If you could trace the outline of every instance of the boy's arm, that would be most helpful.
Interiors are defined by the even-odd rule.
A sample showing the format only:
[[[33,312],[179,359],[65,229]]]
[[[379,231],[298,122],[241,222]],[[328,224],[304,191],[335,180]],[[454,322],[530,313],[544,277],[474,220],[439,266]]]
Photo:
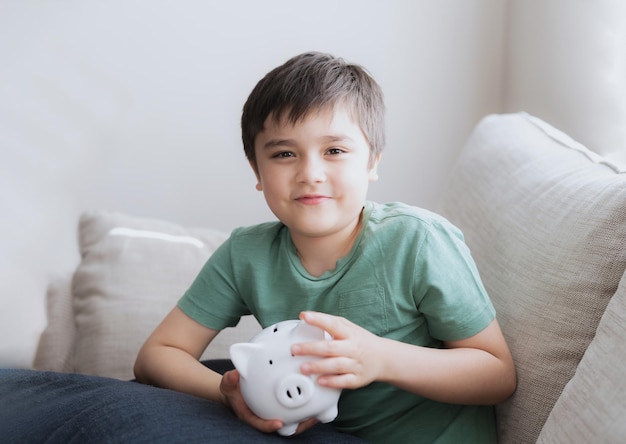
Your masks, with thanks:
[[[167,388],[210,399],[216,401],[223,402],[219,388],[221,376],[203,366],[198,360],[204,350],[216,335],[218,331],[206,327],[191,319],[176,306],[166,317],[150,336],[142,347],[137,357],[134,368],[135,376],[139,382]]]
[[[334,339],[330,341],[322,341],[296,345],[292,350],[293,354],[322,356],[327,358],[303,364],[302,373],[322,375],[317,379],[320,384],[340,388],[358,388],[375,381],[383,381],[403,389],[437,401],[458,404],[495,404],[503,401],[511,395],[517,385],[513,360],[498,324],[495,320],[481,332],[467,339],[445,343],[445,349],[420,347],[379,337],[342,318],[319,313],[305,312],[301,317],[307,322],[328,331]]]
[[[209,369],[200,363],[199,359],[204,350],[217,334],[218,331],[205,327],[189,317],[176,306],[166,317],[147,340],[139,352],[134,368],[136,378],[140,382],[191,394],[225,404],[232,409],[239,418],[261,431],[273,432],[283,427],[282,421],[265,420],[258,417],[250,410],[242,398],[239,386],[239,373],[235,370],[226,372],[223,376]],[[300,432],[311,426],[311,421],[302,424],[297,431]]]

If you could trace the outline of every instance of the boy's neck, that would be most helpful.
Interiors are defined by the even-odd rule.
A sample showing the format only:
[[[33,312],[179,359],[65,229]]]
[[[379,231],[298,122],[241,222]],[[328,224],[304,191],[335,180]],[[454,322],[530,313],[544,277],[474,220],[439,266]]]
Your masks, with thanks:
[[[313,276],[317,277],[321,276],[325,272],[334,270],[338,261],[350,252],[361,230],[362,224],[363,210],[354,225],[340,232],[336,233],[331,236],[319,237],[308,237],[300,236],[294,237],[292,232],[292,240],[296,248],[296,251],[301,262],[306,271]]]

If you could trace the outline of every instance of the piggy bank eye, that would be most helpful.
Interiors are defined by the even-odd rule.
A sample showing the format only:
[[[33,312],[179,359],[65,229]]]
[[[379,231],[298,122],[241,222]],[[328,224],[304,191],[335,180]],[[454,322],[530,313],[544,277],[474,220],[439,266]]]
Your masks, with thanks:
[[[269,363],[271,365],[273,365],[273,362],[270,358]]]
[[[274,333],[278,331],[278,327],[276,325],[273,330]]]

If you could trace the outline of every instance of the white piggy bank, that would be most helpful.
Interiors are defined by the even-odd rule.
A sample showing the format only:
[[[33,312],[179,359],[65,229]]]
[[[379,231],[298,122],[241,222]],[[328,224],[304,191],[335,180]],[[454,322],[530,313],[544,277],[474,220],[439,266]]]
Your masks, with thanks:
[[[292,344],[326,339],[330,339],[330,335],[322,330],[298,320],[287,320],[264,329],[252,338],[250,342],[233,344],[230,348],[231,358],[240,375],[240,384],[242,395],[250,409],[258,416],[264,419],[280,419],[284,426],[277,432],[285,436],[292,435],[300,422],[313,417],[324,423],[334,420],[338,413],[337,403],[341,390],[324,387],[317,384],[315,376],[303,375],[300,371],[300,365],[304,362],[319,359],[311,356],[293,356],[290,350]]]

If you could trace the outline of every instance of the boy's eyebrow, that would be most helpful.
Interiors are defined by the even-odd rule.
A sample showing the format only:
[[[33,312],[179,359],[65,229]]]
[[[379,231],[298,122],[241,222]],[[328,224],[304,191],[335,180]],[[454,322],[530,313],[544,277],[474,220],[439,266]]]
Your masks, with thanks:
[[[280,146],[294,147],[298,145],[295,139],[282,139],[278,138],[276,139],[272,139],[266,142],[263,146],[263,148],[268,149]],[[354,140],[352,138],[346,135],[329,135],[327,136],[323,136],[318,139],[323,143],[346,142],[351,142]]]
[[[321,140],[327,143],[336,142],[352,142],[353,140],[352,138],[346,135],[329,135],[321,138]]]
[[[263,149],[268,149],[273,148],[279,146],[296,146],[296,144],[295,140],[291,139],[272,139],[268,141],[263,145]]]

